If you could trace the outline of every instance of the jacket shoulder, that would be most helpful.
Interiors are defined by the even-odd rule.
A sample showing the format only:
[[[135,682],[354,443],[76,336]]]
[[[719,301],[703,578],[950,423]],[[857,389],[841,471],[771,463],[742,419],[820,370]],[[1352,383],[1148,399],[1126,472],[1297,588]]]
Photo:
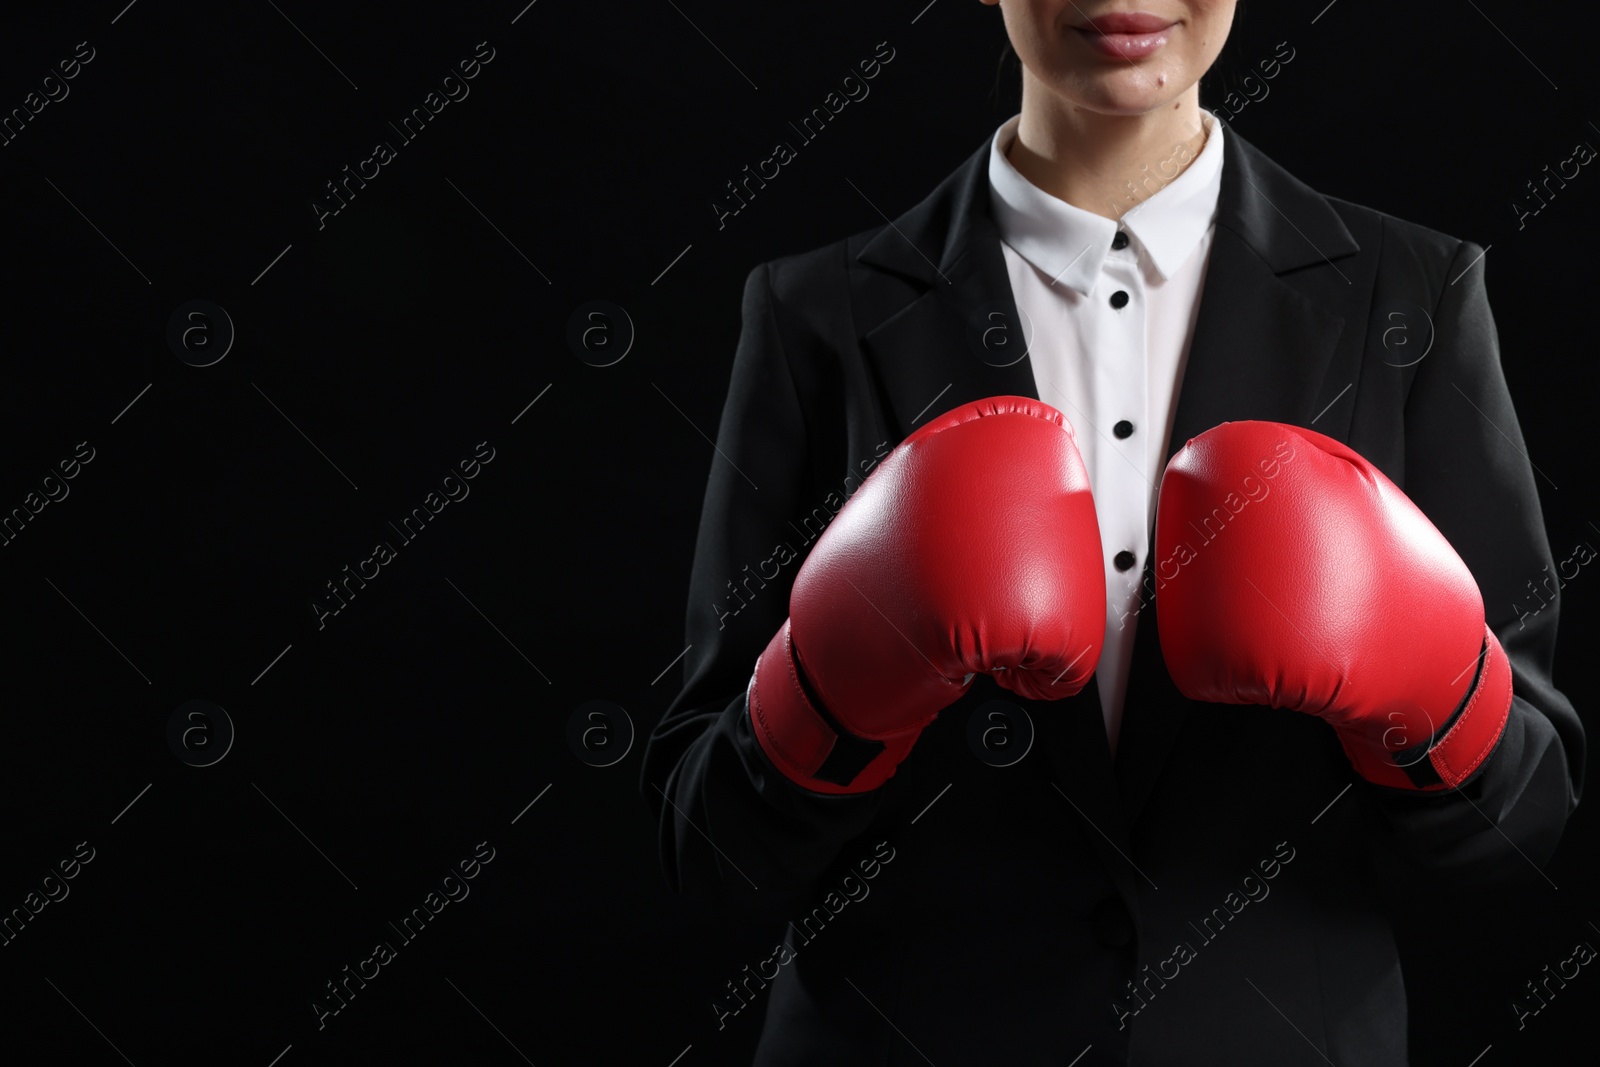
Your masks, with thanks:
[[[759,265],[756,269],[766,271],[770,278],[774,296],[785,304],[833,291],[846,279],[857,255],[866,244],[886,227],[882,226],[862,231],[811,249],[772,258]]]
[[[1338,214],[1363,247],[1381,248],[1385,258],[1399,255],[1430,263],[1441,263],[1447,267],[1470,242],[1451,234],[1367,206],[1324,194],[1324,198]]]
[[[769,259],[757,265],[752,272],[752,279],[766,278],[774,314],[786,335],[828,339],[836,346],[846,342],[841,330],[854,333],[856,305],[860,294],[853,294],[852,286],[860,283],[859,264],[855,263],[857,254],[883,227],[854,234],[811,249]]]
[[[1430,309],[1438,307],[1448,292],[1457,291],[1470,300],[1484,298],[1485,248],[1467,239],[1363,205],[1327,195],[1326,200],[1341,217],[1361,246],[1363,255],[1376,256],[1375,298],[1380,301],[1407,300]],[[1452,289],[1453,282],[1464,279],[1463,284]]]

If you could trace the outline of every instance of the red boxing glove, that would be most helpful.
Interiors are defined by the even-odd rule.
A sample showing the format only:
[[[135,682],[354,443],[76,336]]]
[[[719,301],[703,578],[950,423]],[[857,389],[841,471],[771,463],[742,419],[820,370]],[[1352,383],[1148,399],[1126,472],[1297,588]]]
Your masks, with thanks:
[[[1315,714],[1333,725],[1355,770],[1369,782],[1411,790],[1455,788],[1473,774],[1497,743],[1509,715],[1513,686],[1508,658],[1485,620],[1481,595],[1473,575],[1439,531],[1387,477],[1350,448],[1314,431],[1271,422],[1225,422],[1190,441],[1171,459],[1162,478],[1156,526],[1158,627],[1164,659],[1178,688],[1191,699],[1236,704],[1263,704]]]
[[[863,793],[889,779],[928,723],[969,689],[973,673],[993,671],[999,684],[1029,699],[1059,699],[1080,692],[1098,663],[1106,622],[1106,596],[1098,526],[1086,472],[1070,425],[1058,411],[1034,399],[998,396],[964,405],[922,426],[881,462],[819,538],[797,575],[790,597],[790,616],[758,660],[747,696],[754,734],[772,762],[793,782],[821,794]]]

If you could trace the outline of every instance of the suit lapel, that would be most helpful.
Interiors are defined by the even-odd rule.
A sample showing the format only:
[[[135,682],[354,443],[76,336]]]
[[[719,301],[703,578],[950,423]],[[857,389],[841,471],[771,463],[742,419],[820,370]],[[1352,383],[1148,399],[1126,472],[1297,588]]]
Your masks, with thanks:
[[[1335,263],[1360,249],[1328,202],[1228,130],[1215,233],[1166,456],[1169,461],[1190,439],[1227,420],[1267,420],[1305,426],[1317,417],[1322,384],[1345,321],[1333,308],[1354,284]],[[1130,826],[1140,815],[1193,703],[1181,695],[1167,672],[1158,642],[1159,593],[1140,611],[1116,762],[1117,777]],[[1152,531],[1141,589],[1153,590],[1156,558]],[[1328,292],[1323,301],[1307,296],[1307,292]],[[1284,276],[1297,271],[1295,285]]]
[[[863,350],[876,375],[901,438],[934,416],[969,401],[1000,395],[1039,397],[1026,347],[1032,335],[1017,313],[998,232],[989,211],[987,177],[988,142],[926,200],[868,242],[857,259],[897,274],[927,289],[866,335]],[[1062,809],[1084,824],[1084,835],[1125,897],[1135,899],[1137,875],[1126,857],[1132,854],[1106,737],[1096,682],[1092,679],[1082,692],[1065,701],[1040,702],[1011,698],[1026,707],[1038,730],[1039,749],[1050,764]]]
[[[904,276],[926,290],[865,335],[864,347],[901,438],[933,417],[969,401],[1003,395],[1038,397],[996,227],[987,207],[987,143],[925,201],[877,235],[858,255],[859,260]]]
[[[1167,452],[1168,461],[1190,439],[1223,422],[1252,419],[1305,425],[1312,420],[1319,386],[1344,320],[1312,304],[1282,280],[1235,233],[1218,226]],[[1175,688],[1161,656],[1157,626],[1159,593],[1140,611],[1117,757],[1117,775],[1130,821],[1136,821],[1192,704]],[[1142,590],[1155,589],[1155,548],[1153,536],[1147,548]]]

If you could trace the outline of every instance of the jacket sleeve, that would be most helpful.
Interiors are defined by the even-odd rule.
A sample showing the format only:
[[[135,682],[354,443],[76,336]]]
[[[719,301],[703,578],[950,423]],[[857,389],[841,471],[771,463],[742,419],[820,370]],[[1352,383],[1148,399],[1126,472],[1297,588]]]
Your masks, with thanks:
[[[1447,874],[1466,888],[1537,876],[1533,865],[1548,862],[1580,795],[1585,741],[1577,713],[1552,680],[1559,608],[1554,582],[1542,601],[1529,591],[1556,574],[1541,512],[1536,471],[1524,441],[1502,371],[1497,334],[1485,290],[1483,249],[1471,242],[1461,242],[1448,269],[1434,319],[1434,345],[1418,366],[1405,405],[1405,491],[1446,537],[1476,577],[1483,596],[1486,620],[1506,651],[1513,674],[1513,703],[1501,739],[1474,777],[1452,792],[1417,794],[1377,788],[1377,800],[1398,851],[1422,867]]]
[[[769,265],[752,270],[744,288],[741,330],[700,519],[689,586],[683,687],[651,734],[643,762],[641,790],[658,818],[661,859],[673,890],[713,899],[768,905],[808,894],[846,841],[864,832],[881,803],[882,790],[858,796],[823,796],[795,786],[772,766],[752,732],[745,696],[757,657],[787,617],[789,592],[808,541],[797,521],[813,514],[826,495],[808,437],[808,403],[797,390],[780,327]]]

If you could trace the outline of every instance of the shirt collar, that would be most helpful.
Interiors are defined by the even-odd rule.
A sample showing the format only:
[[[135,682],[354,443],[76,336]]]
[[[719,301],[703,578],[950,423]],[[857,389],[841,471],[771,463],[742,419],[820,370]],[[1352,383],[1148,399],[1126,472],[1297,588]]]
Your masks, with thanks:
[[[991,142],[988,175],[994,216],[1002,241],[1053,280],[1086,296],[1092,292],[1118,228],[1128,231],[1163,281],[1172,276],[1188,258],[1212,224],[1218,203],[1223,156],[1223,126],[1210,112],[1200,110],[1209,133],[1199,154],[1185,170],[1127,212],[1118,222],[1067,203],[1029,183],[1005,157],[1022,116],[1014,116],[997,130]],[[1160,165],[1148,169],[1156,182],[1160,180]]]

